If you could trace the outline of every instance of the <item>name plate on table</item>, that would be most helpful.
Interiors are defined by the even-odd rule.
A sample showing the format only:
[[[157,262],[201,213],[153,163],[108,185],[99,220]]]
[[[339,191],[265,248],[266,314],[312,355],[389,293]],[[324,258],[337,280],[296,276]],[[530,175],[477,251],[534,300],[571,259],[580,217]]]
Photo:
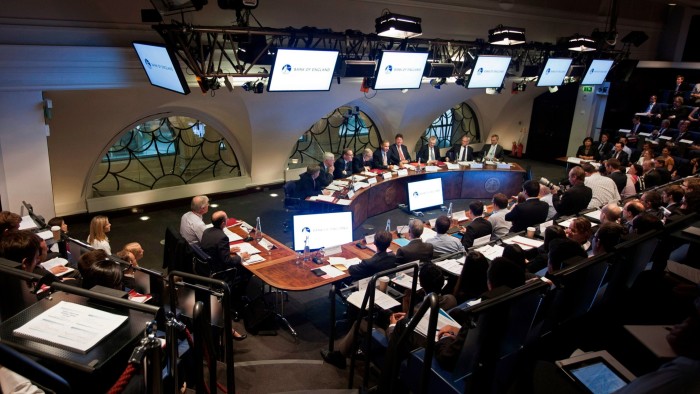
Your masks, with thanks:
[[[347,194],[347,198],[350,199],[352,199],[355,193],[355,191],[353,190],[349,190]]]
[[[427,165],[429,166],[425,166],[424,170],[426,171],[424,172],[436,172],[438,171],[438,167],[433,165]]]
[[[365,182],[355,182],[353,185],[354,190],[356,191],[363,188],[369,187],[369,184]]]
[[[671,140],[673,138],[669,136],[659,136],[659,139],[667,140]]]
[[[642,132],[637,134],[640,136],[647,137],[651,136],[651,133],[644,133]]]
[[[403,176],[407,176],[408,174],[408,170],[406,169],[401,169],[397,171],[397,176],[401,177]]]
[[[620,134],[621,133],[623,133],[627,134],[631,132],[631,130],[629,129],[619,129]]]
[[[470,162],[469,165],[471,169],[483,169],[483,163]]]
[[[448,170],[459,170],[460,166],[459,164],[455,163],[446,163],[446,166]]]
[[[511,167],[512,166],[508,163],[497,163],[497,169],[510,169]]]
[[[579,164],[581,163],[581,159],[576,157],[568,157],[567,160],[568,163]]]
[[[693,144],[693,141],[692,140],[682,139],[678,142],[688,144]]]
[[[367,183],[370,185],[378,183],[377,182],[377,181],[376,177],[372,177],[374,178],[369,178],[367,179]]]
[[[382,176],[384,180],[388,179],[391,179],[393,176],[394,175],[390,172],[385,172],[385,174],[384,172]]]

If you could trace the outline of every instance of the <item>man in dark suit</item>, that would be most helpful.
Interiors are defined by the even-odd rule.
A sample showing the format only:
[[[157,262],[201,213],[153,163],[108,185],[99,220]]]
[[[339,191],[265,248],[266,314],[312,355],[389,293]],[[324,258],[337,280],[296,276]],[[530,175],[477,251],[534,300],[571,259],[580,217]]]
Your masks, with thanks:
[[[484,209],[484,204],[480,200],[470,203],[467,215],[471,220],[465,229],[463,226],[460,230],[462,234],[462,238],[461,242],[465,249],[473,246],[474,240],[491,234],[493,228],[491,222],[482,217]]]
[[[647,117],[653,117],[655,116],[661,112],[659,104],[657,102],[657,96],[653,95],[650,98],[649,103],[643,112],[644,113],[645,113]]]
[[[427,145],[423,146],[417,156],[422,163],[426,163],[430,165],[434,165],[441,159],[439,149],[437,146],[437,137],[431,136],[428,141]]]
[[[300,175],[300,179],[297,181],[296,192],[297,197],[301,199],[305,199],[310,196],[314,196],[320,194],[323,188],[319,178],[320,170],[320,166],[316,164],[312,164],[307,167],[307,171]]]
[[[418,260],[422,262],[430,262],[433,256],[433,245],[425,242],[421,239],[422,232],[423,234],[424,225],[422,221],[418,219],[414,219],[409,223],[408,235],[410,242],[406,245],[399,248],[396,252],[396,262],[398,265]]]
[[[659,186],[663,184],[662,180],[661,175],[655,167],[655,161],[649,160],[644,160],[642,164],[643,171],[643,175],[641,176],[640,189],[643,190]]]
[[[498,135],[495,134],[490,137],[491,144],[485,144],[482,148],[481,153],[481,157],[485,160],[490,160],[495,159],[502,160],[504,152],[502,147],[498,143],[499,139]]]
[[[473,149],[469,146],[470,140],[469,136],[464,135],[461,139],[461,143],[453,145],[447,153],[447,158],[451,161],[474,161]]]
[[[403,135],[399,133],[395,138],[395,144],[391,145],[389,151],[389,165],[401,165],[409,163],[411,160],[411,158],[407,148],[403,143]]]
[[[609,141],[609,137],[607,133],[602,133],[600,136],[600,141],[596,142],[595,148],[598,152],[598,157],[603,160],[609,157],[609,154],[613,147],[613,146]]]
[[[371,149],[365,148],[360,155],[355,156],[353,160],[353,173],[361,173],[367,169],[371,169],[373,165],[373,153]]]
[[[655,140],[662,136],[666,136],[673,137],[675,133],[674,133],[672,129],[670,128],[671,124],[670,120],[666,119],[663,119],[659,128],[660,129],[652,131],[651,140]]]
[[[621,166],[619,160],[612,158],[607,160],[605,165],[606,169],[606,173],[608,177],[612,179],[615,183],[617,187],[619,193],[621,194],[627,183],[627,175],[621,172]]]
[[[373,155],[373,164],[372,168],[377,169],[381,169],[386,170],[390,164],[389,161],[389,151],[390,145],[389,141],[384,140],[381,144],[380,148],[375,151]]]
[[[333,181],[334,165],[335,158],[333,152],[325,152],[323,156],[323,160],[320,166],[320,170],[319,179],[321,183],[322,187],[326,187]]]
[[[677,185],[672,185],[663,189],[662,194],[662,198],[664,203],[666,204],[665,209],[665,215],[667,218],[673,216],[679,216],[683,214],[683,213],[680,207],[681,205],[681,200],[683,199],[685,192],[681,186]]]
[[[352,149],[345,148],[341,157],[335,161],[334,166],[333,178],[338,179],[347,177],[355,173],[355,168],[353,165],[353,159],[354,155]]]
[[[556,193],[553,197],[553,205],[557,213],[554,217],[554,219],[564,216],[574,215],[587,208],[592,198],[592,189],[584,185],[585,177],[585,172],[581,167],[577,166],[569,170],[568,180],[572,186],[563,193]]]
[[[655,169],[658,173],[660,178],[661,184],[665,184],[671,182],[672,176],[666,165],[666,161],[663,157],[655,158]]]
[[[549,209],[549,204],[538,199],[540,189],[538,181],[530,180],[523,183],[523,191],[527,198],[524,202],[514,205],[510,212],[505,215],[505,220],[510,221],[512,224],[509,233],[519,232],[525,230],[529,227],[546,221]]]
[[[616,143],[615,144],[614,149],[610,154],[609,158],[614,158],[618,160],[622,166],[627,166],[629,159],[629,157],[627,153],[623,151],[624,145],[622,142],[618,142]]]
[[[392,239],[392,233],[382,230],[376,232],[374,239],[374,243],[377,251],[371,258],[363,260],[358,264],[351,266],[348,270],[348,272],[352,281],[356,281],[374,275],[374,274],[388,269],[393,268],[397,265],[395,255],[387,251]]]

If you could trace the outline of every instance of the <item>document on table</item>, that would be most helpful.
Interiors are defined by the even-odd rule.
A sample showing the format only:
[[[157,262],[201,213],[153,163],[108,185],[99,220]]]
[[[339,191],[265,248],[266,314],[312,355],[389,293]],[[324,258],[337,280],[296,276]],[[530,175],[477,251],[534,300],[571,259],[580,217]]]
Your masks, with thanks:
[[[448,272],[457,276],[461,275],[462,270],[463,266],[459,260],[455,259],[447,259],[434,263],[439,267]]]
[[[411,289],[413,282],[413,276],[410,274],[413,272],[413,269],[403,271],[396,274],[390,281],[406,289]],[[416,291],[421,289],[420,283],[418,281],[416,284]]]
[[[274,244],[264,238],[263,238],[258,241],[258,245],[269,251],[275,248]]]
[[[318,195],[316,199],[318,201],[323,201],[332,203],[335,199],[335,197],[330,195]]]
[[[437,333],[438,333],[440,329],[447,325],[456,327],[461,329],[461,325],[451,318],[447,312],[442,309],[439,309],[436,329],[435,336],[435,341],[438,341]],[[427,337],[429,323],[430,317],[429,309],[416,326],[414,330],[415,332]]]
[[[62,301],[39,315],[22,326],[13,331],[14,335],[24,338],[41,342],[84,354],[126,321],[128,317],[65,301]]]
[[[594,211],[586,213],[587,214],[583,215],[598,222],[600,221],[601,210],[599,209]]]
[[[359,175],[353,175],[352,178],[353,181],[356,182],[364,181],[367,177]],[[350,178],[349,176],[348,179]]]
[[[336,202],[336,204],[344,206],[349,206],[352,201],[348,199],[338,199]]]
[[[564,227],[564,228],[568,228],[571,223],[573,223],[573,220],[576,218],[571,218],[564,221],[558,223],[558,225]]]
[[[243,242],[231,246],[233,247],[237,247],[241,250],[235,253],[240,254],[245,252],[250,254],[251,255],[258,254],[262,251],[258,249],[249,243]]]
[[[243,265],[249,265],[259,263],[265,261],[265,257],[264,259],[260,254],[251,254],[247,260],[243,262]]]
[[[335,185],[333,184],[329,184],[325,189],[333,191],[340,191],[344,188]]]
[[[340,180],[334,180],[332,183],[332,184],[337,186],[344,187],[348,186],[349,182],[348,181]]]
[[[344,274],[343,270],[341,270],[331,265],[328,265],[319,267],[318,268],[325,272],[324,278],[325,277],[332,278],[340,276]]]
[[[56,273],[52,272],[55,276],[62,276],[70,272],[74,271],[74,269],[69,267],[65,267],[68,263],[68,260],[60,257],[56,257],[45,262],[41,263],[41,266],[48,271],[50,271],[56,267],[64,267],[64,270],[60,272]]]
[[[435,231],[429,228],[424,228],[421,238],[424,242],[425,241],[429,239],[434,238],[437,234]]]
[[[222,229],[227,236],[229,240],[229,243],[232,242],[238,241],[243,239],[242,237],[235,233],[231,231],[227,228]]]
[[[452,217],[452,219],[459,221],[464,221],[468,220],[467,215],[466,217],[466,212],[462,210],[463,211],[457,211],[453,212]]]
[[[544,244],[544,241],[528,238],[521,236],[516,236],[502,241],[505,243],[510,244],[516,244],[520,245],[523,250],[528,250],[532,248],[536,248]]]
[[[375,294],[375,305],[381,309],[388,310],[401,305],[398,301],[384,293],[376,289]],[[363,300],[365,296],[365,289],[351,293],[347,300],[351,304],[357,307],[357,308],[361,308]]]
[[[45,240],[45,241],[50,239],[53,238],[53,234],[52,231],[48,230],[47,230],[45,231],[44,231],[36,233],[41,239]]]
[[[346,259],[342,257],[328,257],[329,264],[343,271],[354,265],[360,264],[361,259],[357,258]]]
[[[364,170],[361,174],[369,178],[372,178],[378,176],[378,174],[373,172],[365,171]]]
[[[494,260],[494,259],[502,256],[505,247],[498,245],[486,245],[476,249],[476,250],[482,253],[486,258],[490,260]]]
[[[406,245],[410,242],[408,239],[404,238],[396,238],[391,241],[400,247],[402,247]]]
[[[26,216],[22,216],[19,228],[19,230],[29,230],[38,228],[38,227],[31,217],[28,215],[24,215]]]

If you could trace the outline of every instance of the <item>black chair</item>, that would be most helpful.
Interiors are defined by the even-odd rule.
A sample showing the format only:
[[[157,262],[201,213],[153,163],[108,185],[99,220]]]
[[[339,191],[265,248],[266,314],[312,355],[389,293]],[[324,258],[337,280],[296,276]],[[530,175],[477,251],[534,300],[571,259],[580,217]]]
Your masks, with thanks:
[[[67,394],[73,392],[68,382],[63,378],[32,359],[24,355],[5,345],[0,344],[0,365],[8,366],[15,372],[20,374],[35,383],[58,394]]]
[[[211,257],[201,249],[200,245],[194,244],[190,244],[189,247],[192,252],[192,269],[195,274],[216,279],[224,279],[229,276],[231,277],[235,277],[237,270],[236,266],[217,271],[212,271]]]
[[[284,206],[287,211],[293,210],[297,210],[301,209],[301,205],[302,199],[297,196],[296,191],[297,184],[296,181],[288,181],[284,184],[283,188],[285,196],[284,201]]]
[[[179,232],[179,229],[171,225],[166,227],[164,242],[163,268],[167,268],[171,271],[177,270],[192,273],[192,252],[187,241],[183,238]]]

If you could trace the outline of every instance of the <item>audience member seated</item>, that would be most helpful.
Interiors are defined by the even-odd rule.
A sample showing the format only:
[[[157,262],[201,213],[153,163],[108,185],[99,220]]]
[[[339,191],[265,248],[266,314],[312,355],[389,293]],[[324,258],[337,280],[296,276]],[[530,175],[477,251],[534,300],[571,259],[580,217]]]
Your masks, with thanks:
[[[591,246],[590,241],[592,235],[591,224],[589,220],[585,217],[581,216],[582,217],[577,217],[570,222],[569,226],[566,230],[566,234],[568,238],[574,241],[586,252]]]
[[[700,190],[692,190],[694,191],[689,191],[684,194],[681,204],[681,209],[684,214],[689,214],[695,212],[700,212]]]
[[[653,160],[655,157],[655,153],[651,143],[649,142],[645,142],[643,146],[642,151],[639,158],[637,159],[636,164],[640,165],[641,166],[642,165],[644,160]]]
[[[410,241],[407,245],[400,247],[396,252],[396,264],[399,265],[411,262],[418,260],[422,262],[430,262],[433,257],[433,245],[422,240],[421,236],[423,232],[424,226],[423,222],[418,219],[414,219],[409,222],[408,237]]]
[[[577,241],[567,238],[556,239],[551,242],[549,248],[547,274],[551,274],[562,269],[576,264],[587,258],[588,256],[586,252]]]
[[[664,162],[664,167],[669,173],[673,173],[675,170],[675,161],[673,157],[671,155],[670,149],[667,147],[663,147],[665,148],[662,148],[661,154],[658,159],[662,159]]]
[[[354,168],[360,170],[357,172],[367,171],[371,170],[373,166],[373,153],[371,149],[365,148],[361,156],[355,157],[353,161]]]
[[[575,157],[585,160],[598,160],[598,152],[593,145],[593,141],[591,137],[587,137],[583,139],[583,144],[578,149]]]
[[[554,207],[553,200],[554,195],[552,194],[552,190],[544,185],[540,185],[540,191],[537,197],[542,201],[548,204],[548,212],[546,220],[552,220],[556,216],[557,212]]]
[[[191,210],[183,215],[180,222],[180,234],[189,244],[200,242],[206,225],[204,224],[203,215],[208,212],[209,204],[209,198],[205,195],[201,195],[193,197],[190,206]]]
[[[683,181],[681,187],[687,192],[696,191],[700,191],[700,178],[688,178]]]
[[[609,135],[606,133],[602,133],[600,136],[600,141],[596,142],[594,146],[597,152],[599,160],[603,160],[608,158],[610,153],[613,148],[613,144],[609,140]]]
[[[352,149],[347,148],[342,151],[342,156],[335,161],[334,166],[333,179],[339,179],[348,177],[353,174],[361,172],[360,168],[356,168],[353,159],[354,155]]]
[[[618,160],[619,160],[620,164],[625,167],[628,165],[629,161],[629,155],[623,150],[624,146],[624,143],[620,142],[616,142],[618,143],[615,143],[613,151],[611,151],[609,159],[610,158],[614,158]]]
[[[15,213],[8,211],[2,211],[0,214],[0,235],[6,231],[19,230],[20,225],[21,221],[21,216]]]
[[[325,152],[323,156],[323,160],[321,164],[321,171],[319,177],[321,184],[324,188],[330,184],[331,184],[334,178],[335,166],[334,168],[335,157],[332,152]]]
[[[473,149],[469,146],[470,138],[465,135],[461,137],[461,143],[453,145],[447,153],[446,161],[451,161],[458,162],[461,161],[473,161],[474,159]]]
[[[604,176],[599,173],[596,167],[589,163],[585,163],[581,166],[586,176],[584,182],[585,185],[591,189],[591,199],[586,208],[597,208],[612,203],[616,203],[621,199],[615,183],[612,179]]]
[[[487,272],[489,265],[488,259],[484,255],[477,251],[471,251],[467,253],[463,266],[461,274],[458,278],[453,293],[459,305],[465,301],[478,298],[481,294],[487,291]]]
[[[94,249],[104,249],[109,256],[111,253],[111,249],[108,238],[106,234],[111,230],[111,225],[107,217],[98,215],[92,218],[90,225],[90,232],[87,241]]]
[[[657,102],[657,96],[655,95],[651,95],[648,104],[642,112],[644,115],[647,121],[651,121],[651,118],[655,118],[657,114],[661,112],[660,106]]]
[[[511,208],[510,212],[505,215],[505,220],[510,221],[512,225],[509,233],[521,232],[532,226],[546,221],[549,207],[548,204],[538,199],[539,191],[539,182],[530,180],[523,183],[523,192],[525,193],[526,199],[523,203],[518,203]]]
[[[21,264],[21,269],[27,272],[33,272],[41,260],[41,239],[35,234],[26,230],[12,230],[4,232],[0,238],[0,256],[8,260]],[[3,301],[0,307],[0,319],[5,320],[28,307],[37,301],[37,297],[35,293],[34,283],[8,277],[2,277],[3,286],[0,290],[0,295]]]
[[[407,147],[403,143],[403,135],[399,133],[395,137],[395,144],[392,144],[389,149],[389,164],[402,166],[410,162],[411,158]]]
[[[633,200],[626,202],[623,211],[622,223],[626,228],[627,233],[631,233],[632,228],[632,224],[635,218],[639,215],[645,212],[645,207],[643,202],[639,200]]]
[[[460,226],[460,233],[462,233],[462,238],[461,242],[465,249],[472,247],[475,240],[482,237],[490,235],[492,232],[492,226],[489,221],[482,217],[484,210],[484,204],[480,201],[477,201],[470,203],[467,215],[470,221],[466,228]]]
[[[481,301],[494,298],[503,295],[525,283],[525,272],[521,267],[505,258],[500,257],[493,260],[487,272],[487,285],[488,291],[481,295]],[[438,333],[439,340],[435,343],[435,358],[442,368],[449,370],[453,370],[460,354],[469,329],[469,325],[459,319],[464,315],[459,308],[450,312],[453,316],[463,327],[458,330],[455,326],[445,325]]]
[[[390,142],[386,140],[383,140],[380,147],[373,154],[373,164],[372,168],[386,170],[390,164],[389,160],[389,156]]]
[[[632,125],[630,129],[630,133],[626,137],[628,142],[631,147],[637,147],[638,141],[638,134],[644,130],[641,124],[641,120],[640,116],[634,116],[632,120]]]
[[[321,171],[320,166],[316,164],[307,165],[307,171],[299,176],[301,177],[297,182],[296,193],[296,197],[303,200],[311,196],[316,196],[322,193],[323,187],[321,180],[319,178]]]
[[[680,208],[680,203],[685,193],[682,187],[678,185],[672,185],[663,189],[662,194],[662,199],[665,205],[666,204],[664,213],[668,221],[668,219],[674,216],[678,216],[683,214]]]
[[[625,187],[621,193],[621,198],[626,198],[638,193],[641,191],[641,185],[640,180],[643,173],[643,167],[639,164],[632,164],[628,169],[626,176],[627,180]]]
[[[485,144],[482,148],[481,153],[481,157],[485,160],[501,160],[504,155],[504,151],[502,147],[498,144],[499,140],[499,135],[493,134],[490,138],[490,144]]]
[[[518,265],[522,267],[525,272],[525,276],[526,280],[537,278],[537,276],[527,271],[527,265],[528,265],[525,252],[520,245],[516,244],[505,244],[502,256],[503,257]]]
[[[673,137],[674,133],[671,127],[671,122],[667,119],[663,119],[658,130],[653,130],[650,139],[654,141],[658,140],[661,136]]]
[[[509,221],[505,220],[505,216],[508,212],[508,200],[507,196],[501,193],[496,193],[492,199],[493,209],[491,215],[489,215],[488,220],[491,223],[492,229],[491,241],[501,238],[508,233],[512,225]]]
[[[60,227],[61,231],[64,235],[68,233],[68,226],[65,221],[64,218],[60,217],[52,217],[47,223],[48,227],[50,228],[56,226]]]
[[[362,260],[359,264],[351,266],[348,270],[348,272],[352,281],[356,281],[373,275],[379,272],[396,267],[397,263],[397,259],[394,254],[387,250],[392,240],[392,235],[389,231],[380,230],[376,232],[374,239],[374,243],[376,247],[376,252],[371,258]]]
[[[612,179],[615,183],[619,194],[622,195],[624,189],[627,183],[627,175],[620,171],[621,167],[620,162],[612,157],[611,159],[607,160],[605,164],[607,176]]]
[[[622,149],[628,156],[628,162],[633,160],[632,159],[632,151],[631,147],[628,147],[629,143],[627,138],[623,136],[620,136],[618,140],[622,145]]]
[[[417,156],[420,161],[429,165],[434,165],[441,160],[439,149],[437,146],[437,137],[431,136],[428,140],[428,144],[423,146]]]
[[[687,107],[684,106],[684,98],[679,96],[674,98],[672,105],[663,112],[660,117],[671,122],[671,125],[676,125],[679,120],[683,120],[687,118],[689,114]]]
[[[567,237],[565,228],[559,225],[554,224],[547,227],[544,232],[544,243],[536,249],[532,249],[532,253],[536,253],[535,255],[530,257],[530,260],[527,266],[527,272],[536,274],[548,266],[549,247],[552,241],[556,239],[564,239]]]
[[[96,261],[86,267],[83,277],[82,286],[86,289],[90,289],[97,285],[112,289],[123,290],[123,276],[122,269],[119,264],[108,259],[104,259]]]
[[[616,245],[620,243],[626,232],[622,225],[615,222],[605,222],[600,225],[593,238],[592,247],[593,255],[598,255],[613,252]]]
[[[553,197],[553,204],[557,214],[554,218],[565,216],[573,215],[587,208],[592,199],[592,189],[584,184],[586,177],[583,169],[577,166],[572,168],[569,172],[568,179],[572,186],[562,193],[555,189],[557,192]]]
[[[643,170],[643,174],[640,178],[640,186],[641,190],[644,190],[656,187],[664,184],[661,173],[654,165],[655,161],[651,160],[645,160],[642,165]]]
[[[447,233],[452,224],[450,219],[444,215],[440,215],[435,222],[435,230],[438,235],[425,241],[433,245],[434,258],[441,257],[441,256],[459,252],[464,252],[465,250],[459,239],[448,234]]]
[[[600,219],[601,224],[608,222],[619,223],[622,213],[622,208],[618,205],[614,203],[610,203],[602,207],[599,219]]]
[[[651,190],[643,193],[640,200],[644,204],[645,208],[645,213],[647,213],[657,217],[657,218],[662,219],[663,217],[663,211],[660,209],[663,204],[663,200],[661,195],[657,190]]]
[[[648,232],[653,231],[661,230],[664,226],[662,220],[655,216],[647,213],[644,213],[639,215],[633,220],[629,236],[632,238],[636,236],[642,235]]]

